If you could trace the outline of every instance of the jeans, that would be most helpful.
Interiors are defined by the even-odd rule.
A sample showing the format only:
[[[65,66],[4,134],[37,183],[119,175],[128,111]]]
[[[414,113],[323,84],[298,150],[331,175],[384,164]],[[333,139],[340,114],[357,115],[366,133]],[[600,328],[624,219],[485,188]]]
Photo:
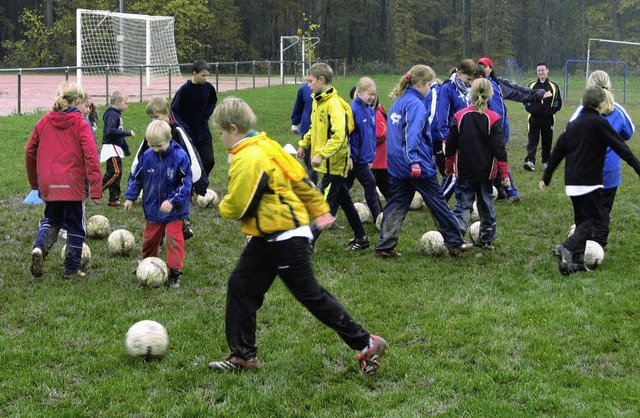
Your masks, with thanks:
[[[488,180],[479,182],[471,181],[464,181],[457,179],[455,194],[457,202],[453,210],[453,212],[460,225],[460,232],[463,236],[467,231],[469,227],[471,213],[474,201],[476,201],[481,224],[478,242],[482,244],[488,244],[492,243],[496,235],[496,217],[493,202],[492,192],[493,188],[493,180]]]

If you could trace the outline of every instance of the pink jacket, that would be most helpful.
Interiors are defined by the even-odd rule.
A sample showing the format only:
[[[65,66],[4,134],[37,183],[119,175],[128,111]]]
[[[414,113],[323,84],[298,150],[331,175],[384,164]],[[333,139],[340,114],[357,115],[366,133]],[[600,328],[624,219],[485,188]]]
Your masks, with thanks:
[[[102,195],[102,174],[97,149],[92,130],[89,124],[75,107],[70,107],[64,112],[53,110],[43,117],[36,125],[27,143],[25,151],[25,158],[27,173],[32,190],[39,189],[40,197],[45,201],[81,201],[87,197],[87,190],[89,186],[89,196],[93,199],[99,199]]]

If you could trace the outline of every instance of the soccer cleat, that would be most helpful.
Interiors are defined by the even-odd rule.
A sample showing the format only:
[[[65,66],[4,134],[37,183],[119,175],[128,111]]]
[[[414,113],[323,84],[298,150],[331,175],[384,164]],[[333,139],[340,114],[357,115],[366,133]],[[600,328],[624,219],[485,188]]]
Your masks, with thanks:
[[[507,203],[519,203],[521,201],[521,197],[520,199],[519,195],[515,195],[513,196],[509,196],[507,199]]]
[[[183,234],[183,238],[185,241],[189,239],[193,238],[194,234],[193,230],[190,227],[190,222],[188,219],[184,219],[183,222],[182,232]]]
[[[524,166],[523,166],[526,171],[535,171],[535,164],[531,161],[525,161]]]
[[[584,263],[580,263],[573,261],[571,263],[570,269],[570,273],[584,272],[588,272],[592,271],[592,270],[585,266]]]
[[[388,349],[388,344],[382,337],[371,335],[370,337],[372,342],[364,353],[357,354],[357,358],[361,366],[361,373],[365,375],[372,375],[376,374],[380,365],[380,359]]]
[[[167,282],[167,286],[171,289],[177,289],[181,287],[181,277],[183,273],[179,270],[170,270],[169,275]]]
[[[572,253],[562,244],[558,244],[554,249],[554,253],[558,258],[558,266],[559,272],[563,275],[568,275],[572,272],[570,269],[570,265],[572,257]]]
[[[463,252],[473,248],[474,245],[471,243],[462,243],[461,245],[454,247],[448,248],[449,255],[453,257],[455,257],[459,255]]]
[[[366,237],[360,238],[356,238],[350,241],[346,249],[348,250],[355,251],[364,250],[369,248],[370,247],[370,243],[368,237],[364,236]]]
[[[476,247],[481,248],[481,249],[491,251],[495,250],[495,248],[491,243],[487,243],[477,242],[473,244],[475,248]]]
[[[374,253],[376,257],[385,258],[395,258],[400,257],[403,255],[394,249],[389,249],[387,250],[378,250]]]
[[[234,355],[229,355],[225,360],[219,361],[210,362],[207,366],[211,369],[224,370],[224,371],[233,370],[257,370],[259,367],[259,361],[257,357],[255,357],[245,360]]]
[[[82,270],[78,270],[77,272],[70,274],[65,274],[65,279],[81,278],[86,276],[86,273],[81,271]]]
[[[42,277],[43,273],[43,265],[44,257],[43,253],[41,249],[37,247],[34,247],[31,253],[32,257],[31,269],[30,267],[31,272],[34,277]]]
[[[116,201],[109,201],[108,204],[109,206],[114,207],[120,206],[123,203],[119,200],[114,200]]]

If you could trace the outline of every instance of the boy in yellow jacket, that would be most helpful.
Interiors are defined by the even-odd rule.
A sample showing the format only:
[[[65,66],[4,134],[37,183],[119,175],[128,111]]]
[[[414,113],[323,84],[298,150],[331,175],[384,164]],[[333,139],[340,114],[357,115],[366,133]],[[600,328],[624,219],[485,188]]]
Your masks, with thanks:
[[[334,221],[327,204],[308,178],[304,168],[276,142],[267,137],[266,132],[256,132],[257,119],[250,107],[241,99],[230,97],[221,102],[214,111],[211,122],[231,156],[228,191],[218,208],[225,219],[240,219],[242,232],[251,237],[228,281],[226,313],[226,335],[231,354],[224,360],[209,363],[209,368],[223,370],[259,368],[256,343],[256,314],[263,302],[264,296],[278,275],[293,295],[319,320],[337,332],[348,346],[361,352],[357,355],[363,374],[376,374],[381,357],[387,349],[387,342],[380,337],[371,335],[359,324],[353,320],[341,304],[317,282],[311,263],[309,241],[313,237],[309,223],[314,219],[317,229],[329,227]]]
[[[330,66],[324,63],[315,63],[308,71],[307,82],[312,91],[313,100],[310,129],[300,142],[297,157],[302,159],[307,151],[311,153],[311,163],[315,170],[323,175],[320,185],[320,191],[324,194],[332,215],[335,216],[339,207],[343,209],[355,236],[348,245],[347,249],[356,251],[368,249],[370,245],[357,211],[350,196],[346,180],[349,171],[352,167],[349,153],[348,136],[354,126],[353,115],[349,104],[344,101],[338,94],[336,89],[331,86],[333,72]],[[320,235],[320,229],[313,228],[314,242]]]

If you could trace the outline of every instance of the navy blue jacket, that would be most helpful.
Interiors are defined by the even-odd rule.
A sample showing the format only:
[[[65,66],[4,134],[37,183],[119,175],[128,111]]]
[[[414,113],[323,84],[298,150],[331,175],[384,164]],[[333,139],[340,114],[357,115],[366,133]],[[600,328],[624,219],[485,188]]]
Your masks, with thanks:
[[[177,90],[171,105],[172,116],[177,123],[186,130],[187,133],[196,145],[210,141],[212,137],[209,127],[208,120],[212,114],[217,103],[217,94],[215,88],[211,83],[207,82],[203,84],[194,84],[190,79]]]
[[[307,133],[311,124],[311,114],[313,101],[312,98],[312,90],[305,82],[298,90],[291,117],[292,125],[300,125],[300,134],[303,135]]]
[[[109,107],[105,112],[103,116],[103,134],[102,145],[111,144],[119,146],[123,151],[125,156],[131,155],[130,148],[124,137],[131,136],[131,131],[123,129],[122,113],[113,107]]]

